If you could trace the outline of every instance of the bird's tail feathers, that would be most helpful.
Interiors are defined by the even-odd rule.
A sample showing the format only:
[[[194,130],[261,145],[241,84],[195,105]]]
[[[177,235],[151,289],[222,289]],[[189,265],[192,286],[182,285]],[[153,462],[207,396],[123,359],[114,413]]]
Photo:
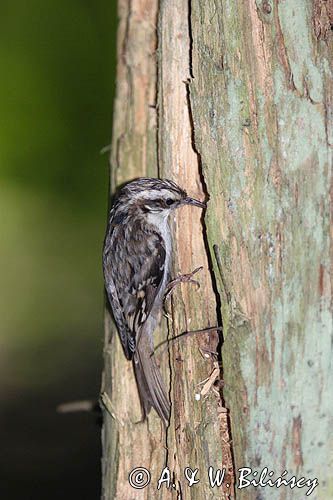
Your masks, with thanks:
[[[160,370],[155,359],[151,354],[151,350],[139,342],[136,348],[133,360],[133,363],[144,419],[152,407],[154,408],[161,419],[167,426],[170,415],[170,404]]]

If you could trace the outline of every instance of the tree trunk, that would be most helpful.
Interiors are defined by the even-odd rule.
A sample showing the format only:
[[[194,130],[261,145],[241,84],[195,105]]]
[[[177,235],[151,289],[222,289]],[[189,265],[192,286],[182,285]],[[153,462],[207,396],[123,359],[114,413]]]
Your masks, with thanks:
[[[172,407],[171,423],[166,431],[153,410],[145,423],[138,423],[141,413],[131,364],[125,360],[111,317],[106,312],[105,363],[102,392],[105,407],[103,433],[103,499],[160,498],[228,498],[233,495],[233,478],[225,405],[229,410],[236,484],[243,466],[261,472],[265,467],[274,472],[273,481],[287,470],[286,478],[318,478],[319,484],[311,498],[333,498],[331,471],[333,456],[332,425],[333,421],[332,318],[332,234],[329,227],[332,214],[332,38],[333,10],[331,1],[282,0],[278,1],[210,0],[119,0],[118,67],[111,161],[111,191],[125,181],[144,175],[172,178],[192,196],[210,199],[204,219],[196,209],[184,208],[172,220],[174,239],[174,276],[204,266],[199,277],[201,289],[184,284],[175,291],[170,304],[170,316],[156,332],[156,344],[179,333],[219,325],[223,320],[223,401],[220,390],[212,382],[219,379],[220,344],[218,332],[200,333],[168,344],[168,349],[156,351],[169,390]],[[265,487],[236,489],[237,498],[304,498],[309,488]],[[135,467],[144,467],[151,472],[151,483],[144,488],[134,489],[128,475]],[[209,483],[208,467],[227,468],[223,484],[212,488]],[[183,469],[187,466],[197,470],[198,483],[190,487]],[[170,489],[157,485],[165,465],[171,473]],[[206,385],[199,383],[211,377]]]

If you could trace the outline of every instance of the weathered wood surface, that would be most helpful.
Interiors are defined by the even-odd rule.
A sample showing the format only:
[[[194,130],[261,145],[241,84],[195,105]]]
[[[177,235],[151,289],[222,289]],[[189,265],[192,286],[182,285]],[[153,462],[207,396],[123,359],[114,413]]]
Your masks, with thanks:
[[[197,397],[204,385],[198,384],[212,374],[215,359],[200,353],[200,348],[216,351],[218,340],[217,332],[189,337],[170,345],[167,350],[160,349],[157,353],[171,397],[172,411],[170,426],[166,430],[152,410],[147,422],[138,424],[141,414],[131,365],[124,358],[120,344],[108,313],[106,313],[105,366],[102,389],[112,404],[111,413],[104,410],[103,443],[103,499],[158,498],[177,498],[182,491],[183,498],[221,498],[221,488],[210,489],[207,474],[208,465],[222,469],[222,447],[228,449],[228,443],[224,444],[225,434],[221,435],[221,399],[218,391],[212,388],[198,402]],[[161,2],[158,12],[157,1],[121,0],[119,4],[120,23],[118,37],[118,69],[111,158],[111,191],[125,181],[143,175],[167,177],[173,179],[193,196],[204,199],[205,194],[200,175],[199,160],[192,144],[192,130],[186,81],[190,76],[189,48],[190,44],[188,3],[184,2]],[[204,266],[198,278],[202,286],[198,291],[191,285],[181,285],[171,297],[169,321],[164,320],[156,336],[157,342],[187,330],[217,326],[216,307],[204,238],[205,229],[201,209],[185,207],[177,213],[171,223],[174,227],[175,245],[174,275],[189,272],[199,266]],[[134,490],[129,484],[128,475],[133,468],[143,466],[151,472],[151,483],[147,488]],[[190,488],[184,474],[185,466],[199,469],[198,476],[201,482]],[[172,487],[168,491],[165,484],[157,491],[157,484],[164,466],[169,466]]]
[[[119,4],[118,59],[116,93],[110,163],[111,167],[111,191],[114,192],[115,187],[138,176],[157,176],[156,108],[156,27],[157,5],[156,0],[136,1],[121,0]],[[102,466],[103,483],[102,488],[102,498],[106,500],[117,499],[147,498],[145,490],[136,490],[129,484],[128,475],[133,468],[143,466],[149,468],[153,462],[158,470],[163,468],[166,454],[165,443],[161,438],[162,428],[157,418],[152,418],[149,423],[135,424],[142,417],[131,363],[126,361],[116,331],[110,320],[110,315],[106,311],[104,359],[105,364],[102,387],[102,393],[106,393],[111,400],[116,418],[112,418],[109,412],[104,411],[104,422],[102,436],[103,451]]]
[[[193,196],[210,199],[204,219],[196,208],[182,208],[172,222],[175,238],[174,273],[185,273],[202,264],[199,290],[183,284],[172,298],[170,317],[157,332],[157,342],[181,332],[216,325],[222,315],[225,340],[222,351],[225,407],[229,407],[235,468],[247,466],[260,471],[266,466],[278,475],[287,469],[290,476],[318,478],[320,484],[310,498],[333,499],[332,468],[333,455],[332,284],[332,92],[332,7],[330,1],[316,0],[245,1],[119,0],[118,69],[111,161],[111,190],[124,181],[143,175],[167,177],[175,180]],[[153,411],[147,422],[139,424],[140,410],[131,364],[125,361],[117,335],[106,313],[105,370],[102,390],[109,394],[115,419],[106,410],[103,431],[103,498],[224,498],[228,489],[208,487],[207,466],[220,467],[230,462],[225,423],[220,396],[211,388],[207,397],[195,400],[202,386],[197,384],[212,373],[214,360],[203,357],[199,349],[217,350],[218,334],[201,334],[170,344],[168,351],[157,351],[173,404],[171,422],[166,432]],[[237,489],[237,498],[305,498],[306,489],[282,488]],[[128,472],[142,465],[151,471],[151,485],[135,491],[128,483]],[[169,466],[175,487],[155,489],[163,466]],[[189,488],[183,472],[185,466],[199,469],[200,483]]]
[[[333,6],[331,2],[295,0],[273,1],[227,1],[191,1],[193,79],[190,85],[195,145],[200,157],[210,199],[206,220],[211,255],[216,253],[215,270],[221,296],[225,342],[223,347],[224,395],[231,417],[233,446],[236,468],[248,466],[260,471],[266,466],[276,472],[275,478],[285,470],[299,477],[318,478],[320,484],[312,498],[333,498],[332,466],[333,455],[332,282],[332,198],[332,62],[333,48],[331,31]],[[237,498],[305,498],[305,489],[274,488],[238,490]]]
[[[175,471],[178,483],[177,490],[186,498],[222,498],[222,488],[211,489],[208,482],[207,470],[210,465],[217,469],[222,467],[223,427],[220,396],[211,389],[206,397],[197,402],[195,398],[202,388],[198,384],[212,373],[214,367],[213,362],[200,354],[200,350],[216,351],[218,343],[218,334],[212,333],[198,335],[172,345],[170,350],[171,382],[171,400],[173,404],[173,413],[170,427],[167,434],[170,468]],[[204,200],[206,196],[205,184],[201,174],[201,163],[193,143],[193,132],[191,111],[188,92],[188,83],[191,78],[191,61],[190,14],[188,2],[176,0],[165,0],[160,3],[158,34],[158,137],[159,171],[161,176],[174,179],[193,196]],[[175,243],[174,247],[175,259],[175,273],[187,273],[199,266],[204,266],[198,278],[202,287],[197,291],[187,285],[183,285],[181,292],[174,298],[172,320],[170,324],[173,334],[217,325],[216,303],[206,247],[206,229],[202,211],[187,207],[175,214],[174,227]],[[189,488],[183,476],[183,470],[186,465],[199,470],[200,483]],[[227,463],[230,458],[225,454],[223,462]]]

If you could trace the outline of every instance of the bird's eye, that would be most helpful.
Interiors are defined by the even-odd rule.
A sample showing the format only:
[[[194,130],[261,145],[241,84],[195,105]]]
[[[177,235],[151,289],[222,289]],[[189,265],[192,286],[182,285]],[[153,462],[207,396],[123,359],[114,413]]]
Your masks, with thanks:
[[[174,202],[175,201],[171,198],[167,198],[169,199],[166,199],[166,205],[171,206]]]

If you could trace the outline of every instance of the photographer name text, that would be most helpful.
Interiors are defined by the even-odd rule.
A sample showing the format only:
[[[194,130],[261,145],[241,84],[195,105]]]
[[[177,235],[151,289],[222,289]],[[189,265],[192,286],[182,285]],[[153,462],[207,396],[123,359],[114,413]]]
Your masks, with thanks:
[[[286,487],[291,489],[298,488],[306,488],[305,495],[309,497],[319,484],[317,478],[311,479],[303,477],[298,478],[294,475],[290,475],[285,469],[277,478],[275,472],[265,467],[260,471],[254,470],[249,467],[241,467],[236,474],[236,482],[235,486],[238,490],[252,486],[258,488],[275,488]],[[131,486],[136,489],[142,489],[147,487],[152,481],[151,474],[149,470],[144,467],[135,467],[129,474],[128,479]],[[215,469],[210,466],[206,472],[206,479],[211,488],[218,488],[222,486],[225,480],[226,473],[226,469]],[[156,490],[159,490],[164,487],[167,488],[175,488],[176,486],[172,481],[173,475],[169,468],[165,467],[161,472],[155,483]],[[199,469],[193,469],[190,467],[185,467],[183,473],[188,487],[195,487],[202,479],[199,474]],[[228,489],[231,485],[226,482]]]

